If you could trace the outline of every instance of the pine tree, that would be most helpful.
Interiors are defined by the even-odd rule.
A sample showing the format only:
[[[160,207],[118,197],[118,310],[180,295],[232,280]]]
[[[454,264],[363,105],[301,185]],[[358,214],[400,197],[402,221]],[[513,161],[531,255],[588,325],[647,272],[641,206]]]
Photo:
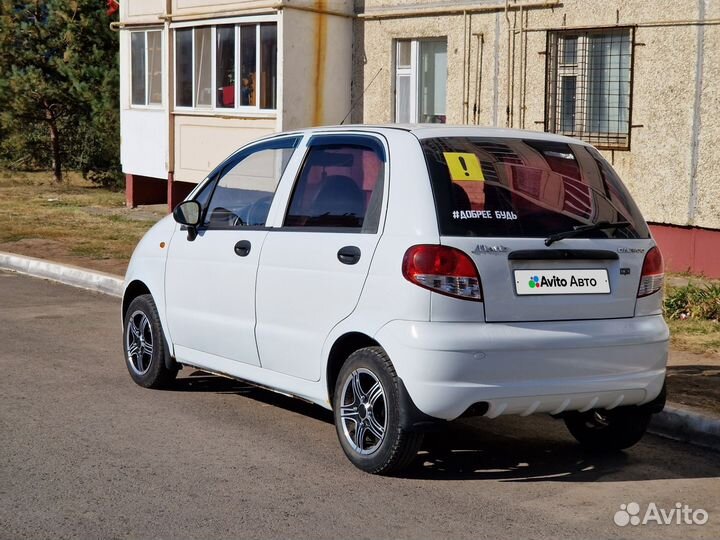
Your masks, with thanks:
[[[117,37],[109,28],[109,21],[103,0],[0,0],[0,131],[9,140],[13,137],[22,142],[12,149],[18,152],[23,145],[23,137],[41,125],[45,126],[52,170],[56,181],[62,182],[62,165],[64,157],[84,171],[117,166],[118,152],[118,98]]]

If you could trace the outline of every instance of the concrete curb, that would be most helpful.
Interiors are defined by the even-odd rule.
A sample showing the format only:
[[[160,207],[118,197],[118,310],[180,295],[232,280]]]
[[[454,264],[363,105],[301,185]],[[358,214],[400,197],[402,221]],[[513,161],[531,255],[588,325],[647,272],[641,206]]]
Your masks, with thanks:
[[[662,412],[653,416],[649,431],[654,434],[688,443],[713,449],[720,450],[720,417],[708,416],[697,410],[685,407],[681,407],[676,404],[668,403]]]
[[[47,279],[69,285],[118,297],[122,296],[123,279],[118,276],[102,272],[87,270],[79,267],[51,262],[31,257],[17,255],[0,251],[0,268],[11,270],[32,276]],[[674,404],[668,404],[662,412],[654,416],[649,429],[651,433],[676,440],[720,450],[720,418],[709,417],[696,410],[680,407]]]
[[[88,270],[83,268],[70,265],[56,263],[36,258],[18,255],[0,251],[0,268],[14,271],[32,276],[59,282],[64,284],[118,297],[122,297],[123,278],[115,275],[102,272]]]

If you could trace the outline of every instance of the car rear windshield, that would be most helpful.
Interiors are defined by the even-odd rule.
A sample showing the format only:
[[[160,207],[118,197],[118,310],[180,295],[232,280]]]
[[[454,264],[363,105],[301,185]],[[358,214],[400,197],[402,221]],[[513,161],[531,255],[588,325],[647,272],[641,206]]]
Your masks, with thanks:
[[[596,149],[584,145],[534,139],[443,137],[420,140],[429,170],[441,234],[446,236],[517,237],[541,237],[600,222],[629,222],[630,226],[589,231],[578,237],[609,238],[649,238],[649,230],[635,203],[615,172]]]

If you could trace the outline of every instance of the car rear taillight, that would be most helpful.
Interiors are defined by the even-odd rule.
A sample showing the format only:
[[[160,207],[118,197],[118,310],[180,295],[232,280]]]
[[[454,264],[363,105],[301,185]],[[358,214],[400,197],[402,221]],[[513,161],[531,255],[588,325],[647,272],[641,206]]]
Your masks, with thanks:
[[[482,297],[479,275],[475,265],[470,257],[462,251],[452,247],[436,245],[417,245],[409,248],[404,255],[402,266],[403,276],[411,282],[420,286],[442,294],[459,298],[480,301]]]
[[[657,247],[653,247],[647,253],[644,260],[637,297],[642,297],[647,296],[656,292],[662,288],[664,283],[664,268],[662,256],[660,251]]]

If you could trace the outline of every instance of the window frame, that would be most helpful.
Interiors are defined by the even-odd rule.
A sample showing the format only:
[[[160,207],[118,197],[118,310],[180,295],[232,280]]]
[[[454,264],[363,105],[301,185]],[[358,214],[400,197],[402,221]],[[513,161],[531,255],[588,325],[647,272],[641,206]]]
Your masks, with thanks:
[[[283,179],[293,157],[297,151],[303,139],[303,135],[296,133],[259,141],[238,150],[216,167],[208,176],[207,182],[201,183],[191,194],[187,200],[196,200],[206,189],[210,190],[207,206],[201,205],[200,225],[196,228],[200,231],[219,230],[229,230],[233,231],[246,230],[269,230],[273,228],[267,224],[267,217],[265,225],[259,225],[236,227],[228,227],[208,226],[205,222],[207,212],[211,205],[219,181],[238,164],[248,157],[260,151],[269,150],[294,149],[276,185],[271,206],[275,203],[276,197],[280,189]]]
[[[129,97],[129,104],[131,109],[164,109],[165,95],[164,88],[165,84],[164,75],[164,52],[165,48],[163,27],[156,28],[148,28],[129,31],[129,42],[130,52],[129,59],[130,74]],[[133,103],[133,66],[132,37],[133,34],[143,34],[143,46],[145,69],[144,93],[145,97],[145,101],[143,104]],[[148,38],[148,34],[154,32],[160,34],[160,89],[161,99],[159,103],[150,103],[150,82],[151,78],[149,58]]]
[[[545,98],[544,117],[544,131],[578,138],[602,150],[631,150],[635,61],[635,26],[612,26],[591,28],[550,30],[546,34]],[[593,35],[601,36],[627,31],[629,40],[629,87],[627,111],[627,132],[612,132],[590,131],[589,126],[591,122],[589,111],[592,93],[589,85],[590,75],[590,65],[588,49],[589,38]],[[562,130],[562,81],[563,77],[575,77],[574,131]],[[561,39],[576,38],[575,52],[576,62],[572,64],[564,63],[564,50],[561,56]]]
[[[388,144],[384,137],[378,134],[372,133],[352,132],[354,133],[311,133],[304,146],[302,158],[292,181],[279,224],[272,229],[290,232],[333,233],[378,235],[382,232],[385,216],[389,174],[389,161]],[[311,151],[313,147],[338,145],[343,144],[362,147],[375,151],[379,156],[383,164],[383,174],[378,180],[382,192],[380,197],[374,201],[376,206],[374,210],[378,212],[378,221],[375,225],[374,230],[365,230],[365,223],[360,227],[285,226],[285,222],[288,216],[292,201]],[[371,214],[372,209],[369,202],[364,218]]]
[[[185,113],[205,114],[209,113],[232,116],[259,116],[276,115],[280,105],[276,96],[276,104],[274,109],[260,108],[262,85],[260,74],[261,70],[261,24],[274,24],[276,29],[276,44],[279,40],[279,29],[278,18],[275,14],[270,16],[251,16],[239,18],[218,19],[200,23],[196,21],[170,24],[173,31],[173,67],[174,87],[173,98],[175,111]],[[234,99],[235,107],[217,107],[217,26],[234,26]],[[255,83],[256,105],[240,105],[240,84],[238,84],[241,66],[241,58],[240,51],[241,39],[240,30],[241,26],[255,26],[255,60],[256,78]],[[211,83],[211,106],[195,105],[197,85],[195,65],[196,43],[196,29],[210,27],[211,35],[210,41],[211,45],[210,77]],[[192,73],[192,90],[193,106],[178,105],[177,63],[178,59],[177,33],[179,29],[191,30],[192,45],[191,49]],[[279,96],[277,89],[278,78],[276,72],[276,95]],[[275,57],[276,66],[280,65]]]
[[[392,87],[393,91],[392,110],[392,123],[400,123],[398,116],[399,104],[398,81],[399,77],[410,77],[409,111],[409,124],[415,124],[419,123],[419,116],[420,106],[419,102],[421,78],[420,69],[421,42],[436,42],[445,43],[447,52],[448,39],[447,36],[435,36],[437,37],[411,38],[397,38],[393,40],[393,70]],[[406,66],[400,67],[399,61],[400,49],[399,44],[402,42],[410,42],[410,66]],[[445,110],[445,114],[446,120],[448,111],[447,100],[447,76],[445,82],[446,87]]]

